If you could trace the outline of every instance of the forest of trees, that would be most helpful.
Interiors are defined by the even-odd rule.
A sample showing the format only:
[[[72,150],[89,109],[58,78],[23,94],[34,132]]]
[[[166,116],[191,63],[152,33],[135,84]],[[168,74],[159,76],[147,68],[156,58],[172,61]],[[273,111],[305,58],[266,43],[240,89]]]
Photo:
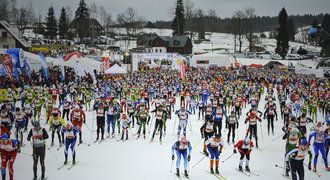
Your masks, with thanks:
[[[210,16],[209,14],[205,14],[203,18],[204,18],[204,28],[206,32],[217,32],[230,33],[234,33],[233,22],[234,18],[225,18],[223,19],[216,16]],[[253,32],[275,31],[278,26],[278,17],[262,16],[257,16],[252,18],[251,23],[255,25]],[[311,25],[314,20],[316,20],[321,23],[325,14],[311,15],[313,14],[306,14],[304,15],[289,15],[288,18],[292,20],[296,28],[298,28]],[[156,28],[165,29],[171,29],[172,21],[155,21],[154,24]],[[190,31],[192,24],[187,21],[185,31]],[[195,23],[194,31],[198,32],[197,27],[198,29],[198,23]],[[198,17],[191,17],[196,22],[198,21]],[[209,11],[212,12],[212,10]]]

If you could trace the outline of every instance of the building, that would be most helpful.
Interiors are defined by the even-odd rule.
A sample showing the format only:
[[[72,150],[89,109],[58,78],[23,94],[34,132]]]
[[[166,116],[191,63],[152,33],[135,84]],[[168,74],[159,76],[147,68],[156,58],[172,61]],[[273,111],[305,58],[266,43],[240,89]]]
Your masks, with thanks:
[[[85,25],[88,26],[89,33],[89,37],[93,38],[95,37],[99,37],[105,29],[102,26],[96,19],[89,19],[88,22],[89,23]],[[78,25],[78,19],[75,19],[70,23],[68,33],[72,34],[75,37],[79,36],[78,35],[77,27]]]
[[[31,46],[32,45],[25,40],[24,40],[18,28],[13,27],[6,22],[4,21],[0,21],[0,48],[8,49],[9,48],[21,48],[24,50],[28,50]]]
[[[156,34],[144,34],[138,38],[137,41],[137,48],[140,49],[145,49],[144,52],[149,53],[177,53],[185,55],[192,54],[192,44],[191,39],[187,36],[159,36]]]

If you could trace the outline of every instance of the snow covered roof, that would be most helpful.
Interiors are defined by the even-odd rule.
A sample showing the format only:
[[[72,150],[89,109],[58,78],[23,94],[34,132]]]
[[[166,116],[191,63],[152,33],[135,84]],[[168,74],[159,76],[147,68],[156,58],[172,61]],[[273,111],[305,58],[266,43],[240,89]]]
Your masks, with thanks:
[[[14,37],[22,46],[26,48],[30,48],[31,46],[32,45],[19,36],[19,32],[18,28],[13,27],[8,24],[8,23],[4,21],[0,21],[0,23],[13,37],[14,35]]]

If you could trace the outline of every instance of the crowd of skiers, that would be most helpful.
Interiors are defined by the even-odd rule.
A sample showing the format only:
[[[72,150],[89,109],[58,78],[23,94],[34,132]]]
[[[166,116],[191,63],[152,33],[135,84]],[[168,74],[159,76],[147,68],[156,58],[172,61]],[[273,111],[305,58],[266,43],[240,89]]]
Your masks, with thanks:
[[[167,70],[136,72],[110,79],[96,77],[95,83],[88,83],[80,78],[64,82],[54,81],[46,86],[40,86],[34,83],[29,83],[18,86],[10,86],[4,102],[2,102],[0,111],[1,133],[0,147],[2,162],[1,172],[3,180],[6,176],[6,169],[8,164],[10,180],[13,180],[14,171],[13,166],[16,156],[24,147],[26,140],[31,142],[33,149],[33,167],[34,179],[38,179],[37,167],[39,160],[41,167],[41,179],[46,179],[45,170],[45,158],[46,150],[56,145],[55,140],[55,133],[57,137],[59,150],[64,145],[64,165],[69,164],[68,155],[70,149],[72,156],[72,166],[76,164],[76,144],[89,144],[83,141],[84,131],[93,131],[86,125],[86,121],[95,121],[96,127],[96,137],[95,142],[101,142],[107,138],[113,138],[117,140],[128,140],[130,132],[137,139],[142,136],[147,139],[147,131],[152,133],[149,141],[153,141],[158,134],[160,145],[167,132],[167,121],[172,119],[177,130],[178,141],[172,146],[172,162],[176,158],[176,175],[180,177],[180,161],[184,162],[184,175],[188,176],[189,162],[191,158],[192,148],[199,149],[210,159],[210,173],[220,176],[219,167],[219,160],[225,144],[233,144],[233,154],[240,153],[240,158],[238,170],[243,173],[251,173],[249,163],[253,147],[259,148],[259,135],[258,124],[267,121],[267,129],[268,135],[274,135],[274,123],[281,123],[282,128],[286,142],[285,152],[283,156],[285,167],[285,176],[289,176],[290,170],[292,179],[297,179],[297,172],[300,180],[304,179],[304,158],[309,152],[310,156],[308,168],[316,172],[319,153],[321,153],[326,170],[330,170],[327,159],[330,142],[328,138],[330,134],[330,81],[323,79],[318,79],[312,76],[299,75],[284,70],[272,69],[258,69],[242,67],[238,68],[213,68],[192,68],[186,72],[185,78],[181,79],[177,71]],[[198,119],[204,122],[200,129],[201,139],[204,143],[201,147],[192,147],[188,131],[192,129],[192,121],[190,116],[198,113]],[[240,137],[240,141],[234,142],[238,130],[244,131],[245,137]],[[87,119],[86,115],[88,111],[93,111],[93,119]],[[265,108],[258,105],[265,94]],[[51,132],[51,141],[49,145],[45,142]],[[228,130],[228,134],[223,134],[223,126]],[[313,154],[308,150],[311,144],[313,148]],[[246,117],[242,116],[243,110],[247,110]],[[28,131],[27,140],[23,135]],[[242,170],[245,158],[245,171]],[[47,131],[43,124],[51,129]],[[313,165],[310,163],[314,155]],[[247,124],[247,129],[241,124]],[[180,109],[174,109],[178,105]]]

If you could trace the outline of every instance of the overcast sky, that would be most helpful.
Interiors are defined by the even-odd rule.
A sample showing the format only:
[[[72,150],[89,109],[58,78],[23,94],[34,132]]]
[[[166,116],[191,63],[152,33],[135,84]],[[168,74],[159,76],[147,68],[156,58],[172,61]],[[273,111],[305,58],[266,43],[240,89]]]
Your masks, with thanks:
[[[308,13],[313,14],[326,13],[330,13],[330,0],[192,0],[195,6],[207,11],[210,9],[214,9],[219,17],[231,17],[234,11],[247,7],[255,7],[257,15],[266,15],[273,16],[277,15],[282,7],[286,8],[288,14],[304,14]],[[153,21],[158,20],[168,20],[173,18],[169,14],[170,8],[174,6],[174,0],[84,0],[89,4],[94,1],[99,6],[104,6],[107,11],[111,12],[112,16],[116,17],[118,13],[122,12],[128,7],[133,7],[139,15],[144,17],[149,20]],[[19,7],[23,6],[30,1],[32,1],[33,7],[37,14],[40,12],[43,17],[45,15],[50,5],[54,6],[57,16],[59,16],[60,8],[64,6],[70,6],[73,12],[75,11],[80,0],[21,0],[17,0]]]

